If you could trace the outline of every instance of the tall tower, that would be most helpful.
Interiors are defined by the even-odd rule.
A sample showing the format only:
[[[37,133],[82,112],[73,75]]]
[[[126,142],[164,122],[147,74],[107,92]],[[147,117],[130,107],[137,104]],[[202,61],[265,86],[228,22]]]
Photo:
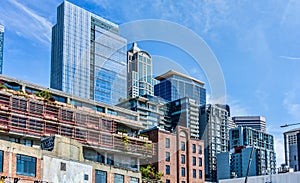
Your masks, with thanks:
[[[284,132],[284,140],[285,158],[285,164],[291,168],[293,168],[295,172],[296,171],[300,171],[300,128],[295,128],[297,129],[294,129]]]
[[[0,74],[2,74],[3,66],[3,53],[4,39],[4,26],[0,25]]]
[[[127,75],[127,88],[128,90],[127,95],[132,98],[139,96],[148,95],[154,95],[154,87],[155,81],[157,81],[152,78],[152,58],[150,54],[145,51],[140,50],[137,46],[137,43],[133,43],[131,48],[128,50],[127,55],[127,62],[128,66]]]
[[[204,87],[204,83],[198,80],[191,77],[175,71],[171,70],[166,73],[156,77],[155,79],[159,80],[161,82],[154,86],[154,92],[156,96],[159,96],[163,98],[168,101],[172,101],[185,97],[187,97],[195,100],[198,105],[205,105],[206,103],[206,91]]]
[[[121,98],[126,98],[126,50],[127,40],[119,35],[119,29],[117,25],[68,2],[64,1],[57,9],[57,23],[53,26],[52,31],[51,69],[51,78],[50,87],[56,89],[66,92],[70,94],[97,101],[109,104],[117,104]]]

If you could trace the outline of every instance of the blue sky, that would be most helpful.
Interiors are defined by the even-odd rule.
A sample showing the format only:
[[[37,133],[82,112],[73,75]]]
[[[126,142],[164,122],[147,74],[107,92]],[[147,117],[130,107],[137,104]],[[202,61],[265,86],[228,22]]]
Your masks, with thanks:
[[[300,1],[295,0],[243,1],[230,0],[226,1],[216,0],[212,1],[204,0],[177,1],[167,0],[123,1],[103,0],[71,0],[69,1],[111,21],[117,24],[121,24],[135,20],[150,19],[160,19],[175,22],[187,27],[199,35],[208,44],[220,63],[225,79],[227,91],[227,100],[234,115],[261,115],[267,118],[267,131],[275,135],[278,164],[283,163],[283,143],[282,134],[285,129],[280,129],[279,125],[287,123],[300,122],[300,30]],[[56,23],[56,7],[63,1],[59,0],[1,0],[0,5],[0,24],[5,25],[4,66],[4,74],[16,78],[49,87],[50,63],[51,27]],[[192,76],[206,82],[207,80],[200,69],[194,70],[188,67],[190,58],[186,54],[167,45],[150,41],[139,44],[141,48],[146,50],[152,54],[161,56],[173,61],[173,65],[184,66]],[[159,67],[154,67],[154,74],[158,74]]]

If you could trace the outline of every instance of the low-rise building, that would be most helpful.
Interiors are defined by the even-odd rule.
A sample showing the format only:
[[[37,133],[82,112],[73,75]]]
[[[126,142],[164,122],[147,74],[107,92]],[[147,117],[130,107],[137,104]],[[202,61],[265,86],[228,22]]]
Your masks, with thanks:
[[[41,138],[56,135],[60,135],[82,143],[82,158],[94,162],[100,166],[114,167],[115,173],[122,169],[127,171],[138,172],[140,165],[140,161],[152,156],[152,143],[146,138],[142,138],[138,136],[138,132],[145,128],[139,121],[138,113],[114,106],[104,104],[72,96],[56,90],[44,88],[36,85],[6,77],[0,76],[0,139],[33,147],[39,147]],[[35,159],[30,160],[38,163],[42,156],[36,156]],[[12,172],[5,176],[12,177],[16,176]],[[37,172],[33,179],[39,179],[40,176]],[[77,153],[78,149],[72,149]],[[28,157],[20,157],[25,159]],[[123,177],[121,173],[119,177]],[[73,153],[70,153],[71,158]]]

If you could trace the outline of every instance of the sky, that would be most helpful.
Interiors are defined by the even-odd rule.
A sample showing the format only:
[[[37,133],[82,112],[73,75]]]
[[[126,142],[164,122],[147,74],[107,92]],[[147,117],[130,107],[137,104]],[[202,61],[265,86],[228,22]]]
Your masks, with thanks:
[[[234,0],[195,0],[183,1],[161,0],[128,1],[122,0],[117,1],[111,0],[68,0],[71,2],[106,19],[119,25],[136,20],[151,19],[167,20],[185,26],[203,39],[216,57],[221,67],[226,85],[226,99],[231,108],[232,115],[260,115],[265,117],[267,121],[267,131],[275,136],[275,145],[277,156],[277,165],[284,163],[283,132],[292,128],[280,128],[281,124],[300,122],[300,10],[300,0],[269,0],[265,1],[255,0],[238,1]],[[56,8],[63,0],[0,0],[0,24],[5,25],[4,60],[3,74],[15,78],[27,81],[44,86],[49,87],[51,50],[51,27],[56,23]],[[188,54],[171,46],[153,41],[145,41],[138,44],[141,49],[146,50],[151,54],[158,56],[153,58],[154,67],[153,72],[157,75],[167,71],[162,69],[159,64],[170,62],[171,67],[185,70],[189,75],[205,82],[208,89],[210,87],[203,68],[196,68],[192,66],[193,60]]]

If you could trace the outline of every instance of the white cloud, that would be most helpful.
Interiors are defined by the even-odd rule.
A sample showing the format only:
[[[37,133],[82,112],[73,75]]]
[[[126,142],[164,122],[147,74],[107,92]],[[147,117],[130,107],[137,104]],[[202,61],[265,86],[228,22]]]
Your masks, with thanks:
[[[235,99],[232,97],[228,95],[226,97],[226,104],[228,104],[230,108],[231,117],[232,116],[246,116],[251,115],[248,108],[239,100]],[[217,104],[219,100],[217,101],[213,100],[210,95],[211,94],[207,94],[207,103],[210,104]]]
[[[1,2],[0,10],[1,12],[5,12],[2,17],[2,21],[5,26],[7,31],[13,31],[18,35],[27,39],[29,39],[33,41],[38,41],[44,44],[49,45],[51,41],[51,31],[52,23],[47,20],[47,18],[41,16],[37,13],[31,9],[26,6],[15,0],[10,0],[6,2]]]
[[[290,91],[285,94],[285,97],[283,101],[283,105],[290,115],[292,115],[292,117],[296,120],[300,120],[300,104],[298,103],[297,102],[297,97],[295,89]]]
[[[290,60],[300,60],[300,57],[296,57],[284,56],[280,56],[280,58]]]
[[[278,168],[281,164],[285,163],[285,159],[284,155],[285,157],[284,150],[284,144],[283,135],[281,134],[282,135],[278,135],[274,136],[274,146],[276,154],[276,162]]]

